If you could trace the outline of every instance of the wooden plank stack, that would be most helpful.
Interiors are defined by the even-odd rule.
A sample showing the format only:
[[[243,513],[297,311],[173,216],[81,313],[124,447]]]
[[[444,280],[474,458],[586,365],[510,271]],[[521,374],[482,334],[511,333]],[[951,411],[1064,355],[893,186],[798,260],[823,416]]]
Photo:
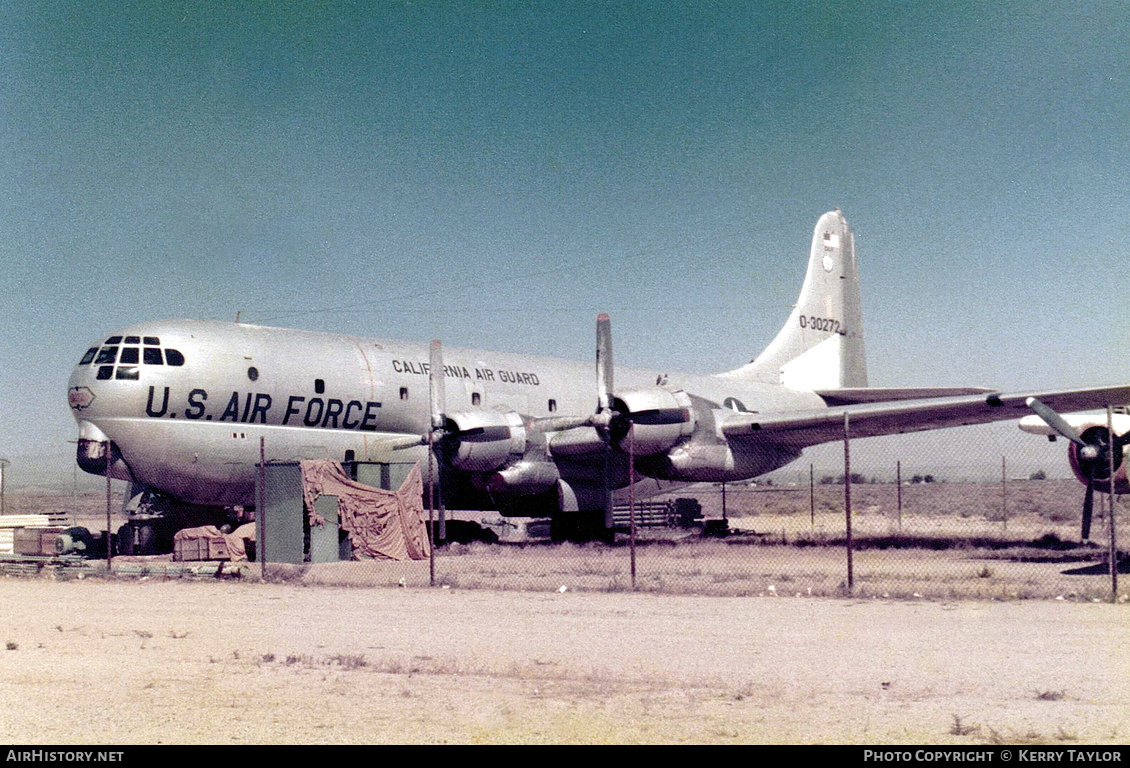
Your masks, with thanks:
[[[17,529],[30,527],[39,528],[51,527],[53,516],[42,514],[15,514],[0,516],[0,555],[12,555],[14,551],[15,533]]]

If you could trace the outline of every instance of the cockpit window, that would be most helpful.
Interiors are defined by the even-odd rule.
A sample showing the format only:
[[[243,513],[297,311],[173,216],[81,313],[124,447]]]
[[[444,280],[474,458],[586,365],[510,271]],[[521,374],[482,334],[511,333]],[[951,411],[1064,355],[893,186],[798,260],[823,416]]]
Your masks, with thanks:
[[[161,349],[160,338],[155,336],[110,336],[102,347],[90,347],[83,356],[79,365],[97,365],[96,380],[140,380],[140,365],[156,365],[185,366],[185,356],[177,349]],[[123,343],[128,346],[118,346]]]

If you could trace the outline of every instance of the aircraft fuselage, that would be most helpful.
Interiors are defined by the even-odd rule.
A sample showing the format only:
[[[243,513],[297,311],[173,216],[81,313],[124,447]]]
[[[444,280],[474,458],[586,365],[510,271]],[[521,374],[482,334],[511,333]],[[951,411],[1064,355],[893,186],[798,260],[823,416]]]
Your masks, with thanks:
[[[104,473],[105,461],[100,447],[108,438],[113,445],[111,476],[151,486],[187,503],[220,505],[252,504],[261,437],[267,462],[287,462],[310,458],[367,461],[412,461],[425,457],[424,448],[391,451],[391,446],[427,432],[429,422],[428,347],[424,345],[213,321],[183,320],[139,324],[113,333],[91,349],[69,378],[69,403],[80,427],[79,463],[87,472]],[[447,412],[514,412],[530,419],[593,413],[596,400],[593,364],[462,348],[444,350]],[[685,376],[616,368],[616,390],[655,388],[686,391],[710,407],[757,411],[770,405],[774,411],[822,407],[819,396],[772,385],[710,376]],[[784,449],[740,457],[717,479],[739,479],[767,472],[796,458],[796,451]],[[578,477],[592,480],[592,461],[577,462]],[[628,483],[621,470],[616,486]],[[566,476],[570,462],[558,461]]]

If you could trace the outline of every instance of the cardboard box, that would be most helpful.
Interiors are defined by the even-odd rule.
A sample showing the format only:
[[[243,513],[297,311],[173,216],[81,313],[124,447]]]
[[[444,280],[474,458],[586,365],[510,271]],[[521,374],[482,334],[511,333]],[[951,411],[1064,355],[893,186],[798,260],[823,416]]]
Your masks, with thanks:
[[[63,529],[57,528],[14,528],[13,550],[14,554],[32,556],[56,556],[55,540]]]
[[[225,539],[221,537],[214,538],[190,538],[174,540],[173,561],[205,561],[228,560],[229,556]]]

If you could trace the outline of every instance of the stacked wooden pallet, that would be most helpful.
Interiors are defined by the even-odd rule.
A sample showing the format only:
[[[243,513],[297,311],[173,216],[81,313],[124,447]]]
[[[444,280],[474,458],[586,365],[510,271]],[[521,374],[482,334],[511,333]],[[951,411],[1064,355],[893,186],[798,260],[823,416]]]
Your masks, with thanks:
[[[14,545],[15,531],[20,528],[30,527],[43,528],[52,526],[52,516],[40,514],[18,514],[0,516],[0,555],[6,554],[11,555],[14,551]]]

